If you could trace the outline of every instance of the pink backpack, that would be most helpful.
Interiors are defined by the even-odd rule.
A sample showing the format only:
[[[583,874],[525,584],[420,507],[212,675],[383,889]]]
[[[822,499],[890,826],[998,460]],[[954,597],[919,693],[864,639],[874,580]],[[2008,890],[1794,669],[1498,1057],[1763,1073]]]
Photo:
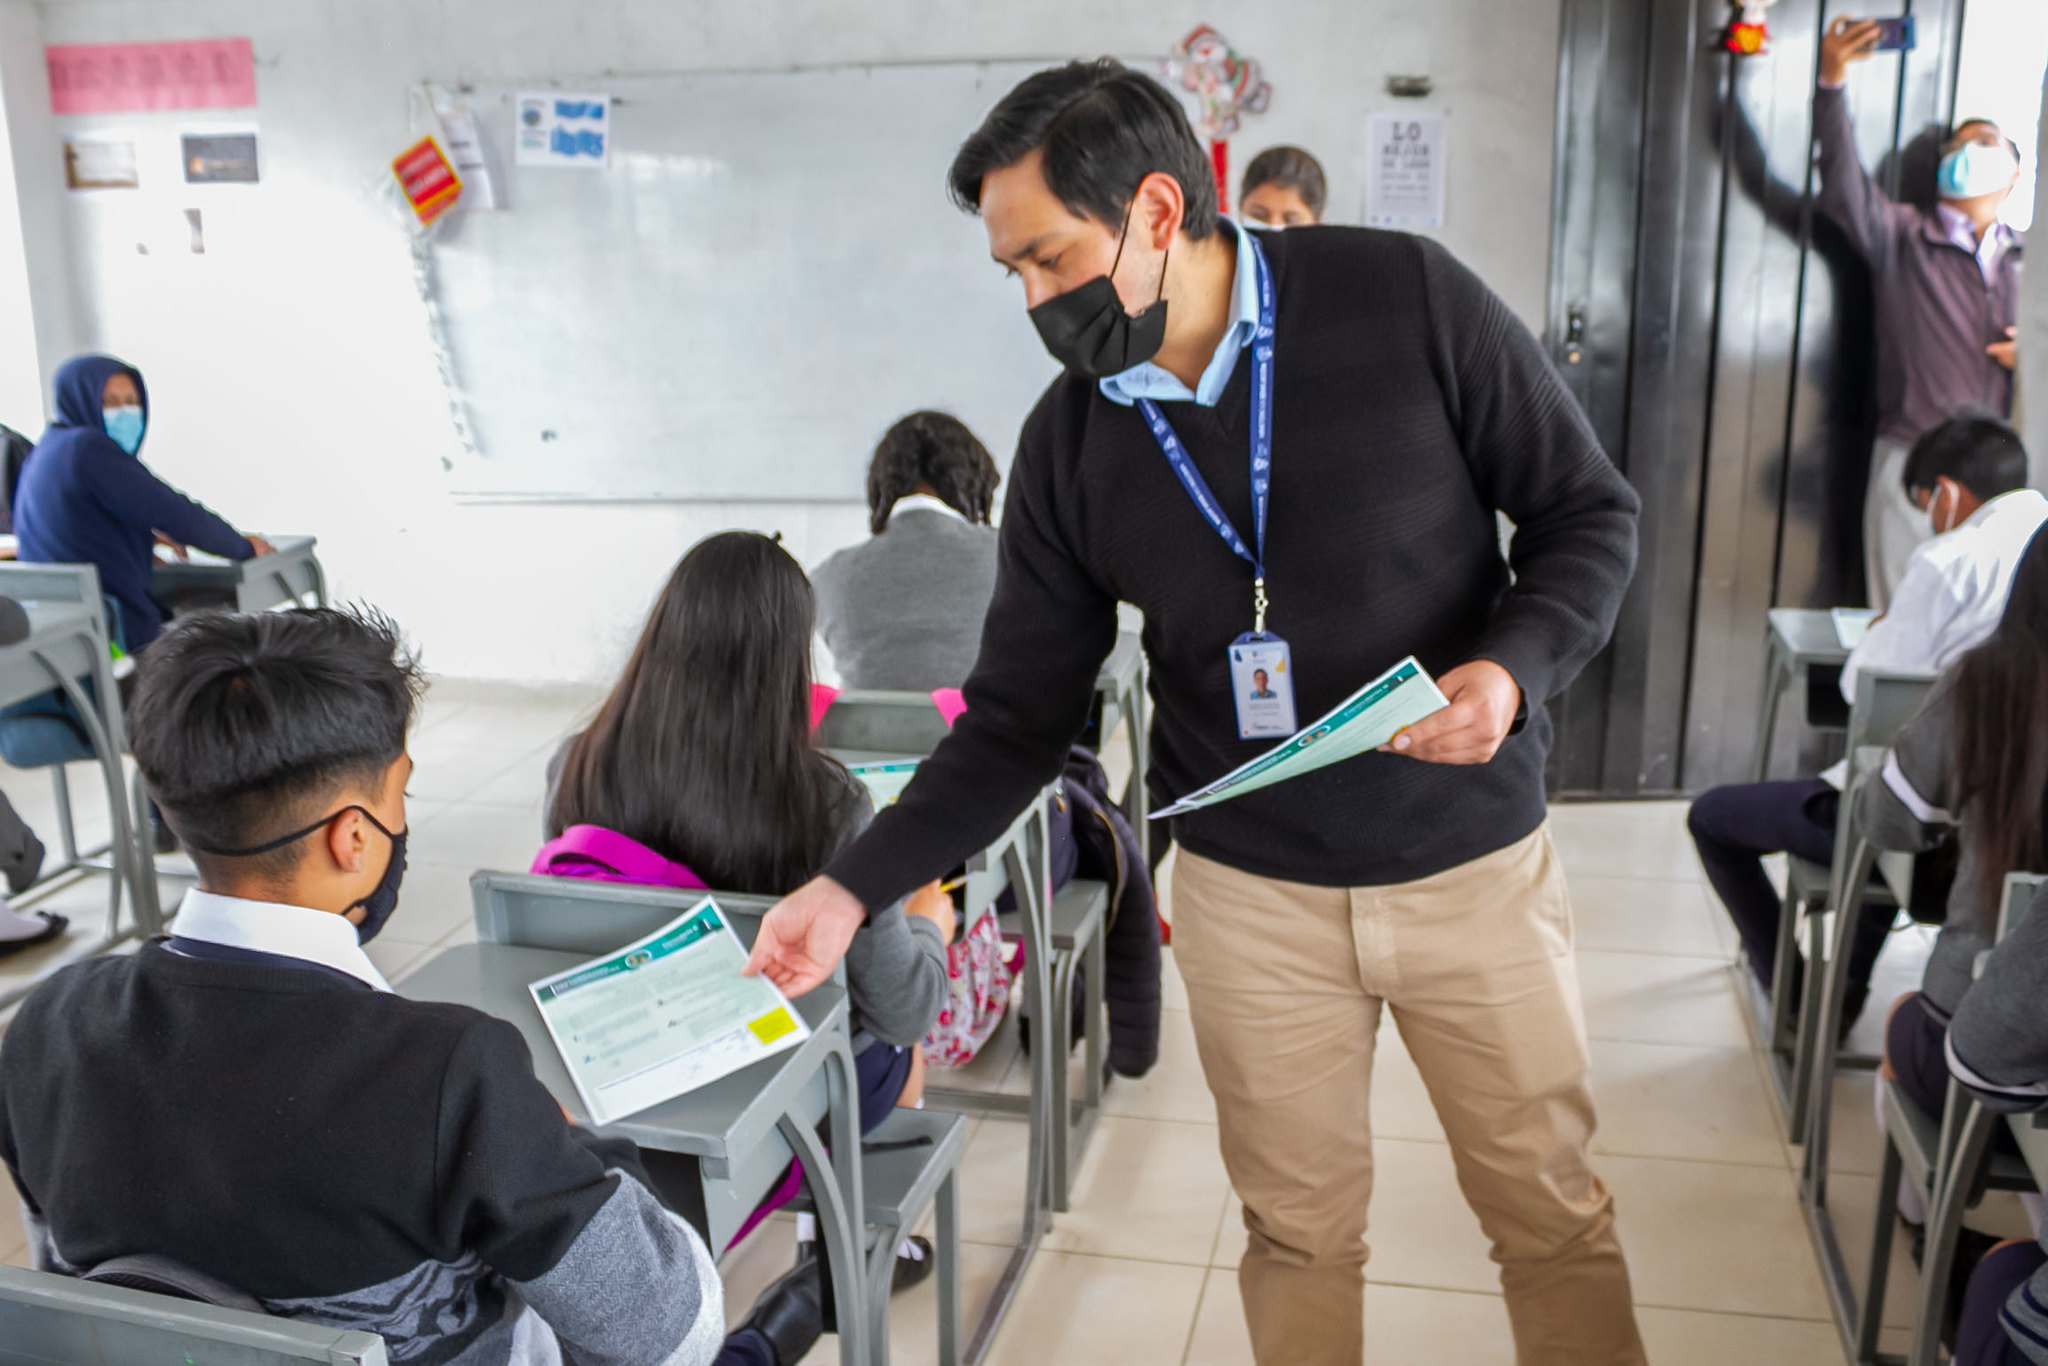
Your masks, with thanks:
[[[667,859],[646,846],[618,832],[596,825],[578,825],[567,828],[561,836],[541,846],[529,870],[531,874],[672,887],[691,890],[709,890],[706,883],[687,867]]]

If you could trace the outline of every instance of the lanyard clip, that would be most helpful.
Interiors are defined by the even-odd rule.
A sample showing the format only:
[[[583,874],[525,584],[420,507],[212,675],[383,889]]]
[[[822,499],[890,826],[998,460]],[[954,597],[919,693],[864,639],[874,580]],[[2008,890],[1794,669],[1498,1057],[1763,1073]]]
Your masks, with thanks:
[[[1262,637],[1265,632],[1265,618],[1268,606],[1268,600],[1265,589],[1265,580],[1262,574],[1254,580],[1254,606],[1255,612],[1254,633]]]

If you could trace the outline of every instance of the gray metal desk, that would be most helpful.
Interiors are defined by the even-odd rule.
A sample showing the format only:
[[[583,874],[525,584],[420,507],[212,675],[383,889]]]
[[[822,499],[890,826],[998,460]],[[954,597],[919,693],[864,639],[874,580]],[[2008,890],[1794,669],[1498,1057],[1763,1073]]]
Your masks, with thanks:
[[[1760,782],[1767,779],[1771,745],[1782,698],[1815,666],[1842,665],[1850,653],[1841,645],[1828,610],[1782,608],[1769,610],[1764,685],[1754,750],[1753,779]]]
[[[31,632],[25,641],[0,648],[0,706],[9,706],[58,689],[71,701],[104,776],[110,818],[109,871],[111,879],[107,933],[86,952],[97,953],[155,927],[144,912],[145,900],[132,892],[140,883],[135,862],[139,848],[127,816],[121,762],[124,741],[117,687],[94,575],[93,602],[23,601]],[[136,926],[124,931],[119,925],[122,881],[127,880],[136,909]],[[0,993],[0,1007],[14,1003],[32,990],[43,975]],[[91,678],[95,696],[89,698],[79,680]]]
[[[299,604],[310,596],[316,605],[326,606],[327,596],[323,570],[315,554],[316,537],[297,535],[272,538],[276,552],[242,562],[209,557],[185,562],[157,562],[152,573],[152,593],[165,601],[195,591],[233,592],[237,611],[254,612],[290,604]]]
[[[644,1148],[695,1156],[699,1160],[709,1229],[706,1240],[715,1252],[728,1242],[755,1206],[772,1190],[793,1152],[804,1164],[834,1285],[842,1361],[867,1366],[864,1210],[855,1074],[844,989],[828,982],[793,1003],[813,1032],[805,1043],[675,1099],[601,1127],[605,1134],[629,1139]],[[525,1037],[538,1079],[580,1125],[589,1118],[527,989],[529,983],[587,961],[588,955],[499,944],[472,944],[445,949],[402,979],[396,989],[409,999],[463,1004],[512,1023]],[[820,1120],[830,1120],[830,1153],[815,1131]]]

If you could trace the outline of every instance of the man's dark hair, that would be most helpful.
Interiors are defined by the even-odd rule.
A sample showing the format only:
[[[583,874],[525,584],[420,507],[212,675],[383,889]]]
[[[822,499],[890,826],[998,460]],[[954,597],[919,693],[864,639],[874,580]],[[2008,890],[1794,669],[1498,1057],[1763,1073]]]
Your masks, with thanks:
[[[1137,187],[1146,175],[1161,171],[1179,182],[1184,198],[1183,230],[1189,238],[1202,239],[1216,230],[1218,211],[1213,167],[1174,96],[1152,79],[1107,57],[1036,72],[1009,91],[961,146],[948,175],[954,202],[971,214],[979,211],[983,180],[991,172],[1015,165],[1036,149],[1043,149],[1042,171],[1047,186],[1072,213],[1120,230]]]
[[[1996,121],[1982,117],[1973,117],[1960,120],[1951,127],[1945,144],[1952,144],[1969,128],[1979,126],[1988,127],[1998,134],[2016,160],[2023,160],[2023,156],[2019,145],[2015,139],[2006,133]]]
[[[1902,482],[1907,492],[1933,488],[1940,477],[1949,477],[1983,502],[2027,485],[2028,457],[2017,432],[2006,422],[1989,414],[1965,413],[1947,419],[1924,433],[1911,449],[1904,466]]]
[[[987,524],[991,519],[994,492],[1001,478],[991,454],[962,421],[946,413],[926,410],[913,413],[895,423],[876,446],[866,484],[872,531],[878,535],[886,528],[892,507],[900,499],[917,492],[921,483],[931,489],[939,498],[972,523]]]
[[[200,612],[176,622],[142,654],[127,720],[130,747],[151,796],[202,872],[231,867],[238,872],[280,876],[297,866],[304,853],[299,844],[249,858],[221,859],[200,851],[258,846],[322,816],[319,807],[344,783],[374,784],[401,754],[421,686],[421,674],[393,622],[376,612],[319,609],[255,613]]]
[[[1326,204],[1326,182],[1323,170],[1316,158],[1302,148],[1284,145],[1265,149],[1249,163],[1242,178],[1239,199],[1240,203],[1256,189],[1264,185],[1273,184],[1294,190],[1313,214],[1320,218]]]

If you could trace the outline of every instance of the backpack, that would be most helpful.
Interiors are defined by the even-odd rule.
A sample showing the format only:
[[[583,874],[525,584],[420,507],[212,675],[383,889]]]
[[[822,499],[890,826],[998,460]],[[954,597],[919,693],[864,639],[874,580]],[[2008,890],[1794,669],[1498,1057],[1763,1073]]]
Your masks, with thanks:
[[[685,866],[668,859],[644,845],[616,831],[593,825],[569,826],[561,836],[541,846],[529,870],[531,874],[582,878],[592,880],[673,887],[690,890],[709,890],[703,880]]]

